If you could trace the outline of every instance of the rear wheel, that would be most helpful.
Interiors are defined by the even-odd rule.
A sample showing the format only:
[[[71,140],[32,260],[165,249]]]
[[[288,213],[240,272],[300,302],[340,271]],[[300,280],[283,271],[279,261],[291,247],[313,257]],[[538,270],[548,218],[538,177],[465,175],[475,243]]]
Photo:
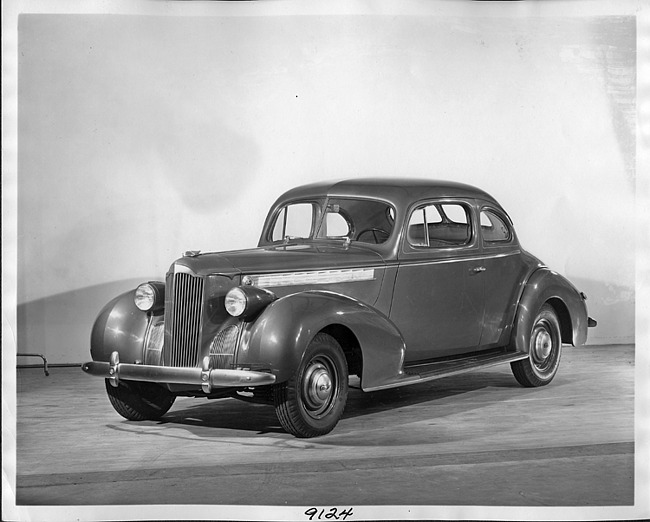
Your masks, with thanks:
[[[530,335],[528,358],[511,363],[511,368],[515,377],[520,384],[527,387],[536,387],[545,385],[551,382],[558,370],[561,354],[562,345],[559,322],[553,308],[549,304],[544,304],[538,313],[533,324]]]
[[[344,410],[348,392],[348,371],[346,359],[338,342],[328,334],[318,333],[307,348],[299,368],[289,381],[275,385],[273,397],[277,416],[284,429],[297,437],[304,438],[314,437],[328,433],[336,426]]]
[[[160,418],[170,409],[174,402],[175,396],[165,388],[153,383],[129,381],[121,381],[115,388],[107,378],[105,382],[107,394],[112,405],[119,414],[128,420],[136,421],[149,420],[156,420]]]

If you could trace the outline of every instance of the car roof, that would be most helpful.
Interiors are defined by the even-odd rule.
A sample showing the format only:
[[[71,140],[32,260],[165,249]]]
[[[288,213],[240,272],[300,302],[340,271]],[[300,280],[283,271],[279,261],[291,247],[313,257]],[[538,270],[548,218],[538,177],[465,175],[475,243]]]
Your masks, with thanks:
[[[403,208],[415,201],[437,198],[453,198],[457,197],[482,199],[501,207],[493,197],[484,191],[473,186],[457,182],[419,178],[360,178],[316,183],[296,187],[286,192],[278,201],[307,198],[327,195],[333,197],[356,197],[360,196],[386,200],[392,203],[397,207]]]

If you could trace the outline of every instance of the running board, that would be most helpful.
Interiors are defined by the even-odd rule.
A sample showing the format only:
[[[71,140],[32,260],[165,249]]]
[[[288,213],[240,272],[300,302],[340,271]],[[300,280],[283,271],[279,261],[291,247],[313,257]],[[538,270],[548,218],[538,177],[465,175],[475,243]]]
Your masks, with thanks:
[[[444,377],[495,365],[511,362],[527,358],[528,354],[524,352],[510,352],[504,353],[475,354],[469,357],[422,364],[418,364],[408,365],[404,367],[405,373],[418,376],[422,379],[430,379]]]
[[[512,362],[528,358],[528,354],[524,352],[491,352],[485,354],[477,353],[467,357],[426,363],[420,363],[405,365],[403,373],[393,381],[371,388],[362,388],[366,391],[373,391],[421,383],[433,380],[493,366]]]

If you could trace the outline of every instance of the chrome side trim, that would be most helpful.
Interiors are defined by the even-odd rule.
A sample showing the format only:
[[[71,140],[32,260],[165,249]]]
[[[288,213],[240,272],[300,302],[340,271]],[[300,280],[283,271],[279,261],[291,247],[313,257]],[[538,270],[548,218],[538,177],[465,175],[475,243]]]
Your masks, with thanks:
[[[375,279],[375,268],[356,268],[352,269],[324,270],[296,272],[262,275],[251,275],[253,285],[264,288],[318,284],[328,284],[348,282],[370,281]]]

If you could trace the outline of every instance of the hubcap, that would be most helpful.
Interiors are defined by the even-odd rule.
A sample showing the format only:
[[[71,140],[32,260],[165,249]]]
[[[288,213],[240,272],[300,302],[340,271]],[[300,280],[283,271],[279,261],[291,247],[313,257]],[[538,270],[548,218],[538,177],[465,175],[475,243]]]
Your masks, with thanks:
[[[534,347],[538,360],[545,360],[550,355],[552,348],[552,339],[549,333],[544,329],[542,329],[537,332],[534,343]]]
[[[310,363],[305,372],[303,382],[302,392],[304,405],[309,413],[313,416],[318,416],[327,410],[332,403],[335,390],[333,383],[332,366],[320,360],[315,360]]]
[[[530,356],[531,362],[536,371],[542,374],[552,371],[557,367],[557,363],[559,359],[560,339],[554,332],[553,325],[544,318],[541,318],[535,325],[532,332],[530,347]]]

